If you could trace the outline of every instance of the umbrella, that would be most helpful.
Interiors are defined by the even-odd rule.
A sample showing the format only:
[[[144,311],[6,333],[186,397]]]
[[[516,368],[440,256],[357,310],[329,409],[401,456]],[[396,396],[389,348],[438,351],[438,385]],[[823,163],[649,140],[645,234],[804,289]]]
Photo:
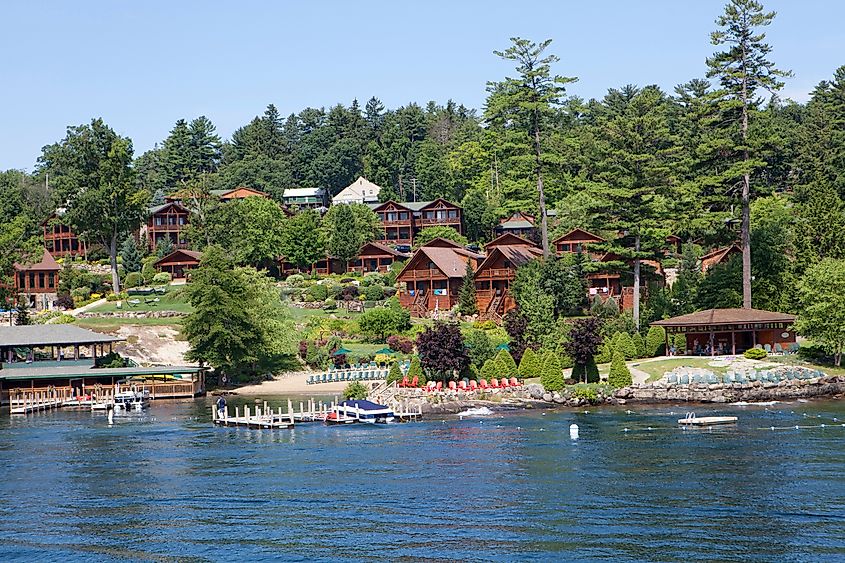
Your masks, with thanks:
[[[383,348],[375,352],[376,355],[380,354],[391,355],[395,353],[392,349],[388,348]]]
[[[508,343],[502,343],[495,348],[498,350],[505,350],[510,351],[510,348]]]
[[[351,353],[351,350],[346,349],[342,347],[335,351],[330,355],[335,356],[339,356],[346,355]]]

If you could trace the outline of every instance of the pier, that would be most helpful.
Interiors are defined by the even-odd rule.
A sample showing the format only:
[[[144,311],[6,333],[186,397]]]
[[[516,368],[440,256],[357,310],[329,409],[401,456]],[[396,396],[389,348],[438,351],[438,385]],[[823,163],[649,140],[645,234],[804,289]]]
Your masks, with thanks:
[[[52,410],[60,408],[71,397],[64,392],[46,391],[38,391],[22,393],[10,398],[10,415],[24,415],[36,412]]]
[[[232,416],[228,406],[220,412],[215,406],[212,410],[212,419],[215,425],[230,426],[237,426],[260,429],[292,429],[294,425],[294,416],[291,410],[290,400],[288,404],[288,412],[283,414],[281,406],[275,411],[264,401],[263,406],[257,406],[251,411],[249,405],[244,405],[242,412],[239,406],[234,407]]]

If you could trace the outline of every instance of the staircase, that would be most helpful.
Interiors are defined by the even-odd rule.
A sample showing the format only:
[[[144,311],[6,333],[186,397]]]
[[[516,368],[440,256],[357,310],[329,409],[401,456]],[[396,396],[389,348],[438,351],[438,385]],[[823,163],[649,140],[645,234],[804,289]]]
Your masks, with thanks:
[[[426,317],[428,311],[427,302],[427,293],[417,293],[414,297],[410,310],[412,316],[422,318]]]
[[[491,320],[502,321],[502,315],[504,302],[507,292],[505,291],[498,295],[495,295],[488,304],[487,308],[482,316],[485,320]]]

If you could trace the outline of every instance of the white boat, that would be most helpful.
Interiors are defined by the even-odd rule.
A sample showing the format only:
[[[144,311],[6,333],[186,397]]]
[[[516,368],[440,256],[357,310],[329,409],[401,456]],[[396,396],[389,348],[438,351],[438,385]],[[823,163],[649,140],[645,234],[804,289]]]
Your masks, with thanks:
[[[390,408],[367,400],[347,400],[336,405],[325,421],[330,424],[341,424],[355,422],[374,424],[391,423],[395,421],[394,413]]]
[[[149,407],[150,403],[150,394],[147,389],[140,390],[134,389],[117,392],[114,396],[114,406],[115,410],[132,411],[130,410],[140,411]]]

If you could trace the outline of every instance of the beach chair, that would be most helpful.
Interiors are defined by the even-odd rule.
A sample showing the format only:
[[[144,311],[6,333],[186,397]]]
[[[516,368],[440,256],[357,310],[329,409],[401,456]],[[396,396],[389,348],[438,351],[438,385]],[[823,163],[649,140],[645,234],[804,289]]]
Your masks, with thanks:
[[[458,390],[457,389],[457,385],[455,381],[450,381],[448,384],[448,386],[449,390],[454,391]]]
[[[686,373],[682,373],[679,377],[679,383],[685,385],[689,384],[690,382],[689,377]]]
[[[409,385],[413,388],[418,388],[419,386],[419,380],[418,376],[414,376],[411,382],[411,385]]]
[[[314,375],[310,375],[308,378],[307,383],[308,384],[314,384]]]
[[[438,392],[442,391],[443,386],[443,382],[442,381],[438,381],[436,384],[436,391]]]
[[[495,388],[497,389],[501,387],[497,378],[491,378],[490,385],[491,388]]]
[[[469,390],[472,391],[476,391],[478,388],[478,383],[474,380],[470,380],[469,385]]]
[[[461,380],[458,385],[458,389],[462,391],[467,391],[468,389],[468,387],[465,380]]]
[[[669,372],[666,376],[667,383],[673,384],[677,384],[678,382],[678,377],[676,374]]]
[[[407,376],[404,376],[398,386],[404,388],[409,386],[409,381]]]
[[[772,348],[771,345],[767,344],[765,344],[763,348],[767,353],[771,353],[772,352]]]
[[[510,386],[512,387],[516,387],[522,385],[516,377],[511,377],[510,382]]]
[[[502,378],[499,383],[501,389],[509,388],[509,383],[507,378]]]
[[[482,389],[488,389],[489,387],[488,383],[486,379],[480,379],[479,382],[479,387]]]
[[[780,343],[775,343],[774,348],[774,353],[778,355],[783,355],[783,348]]]

